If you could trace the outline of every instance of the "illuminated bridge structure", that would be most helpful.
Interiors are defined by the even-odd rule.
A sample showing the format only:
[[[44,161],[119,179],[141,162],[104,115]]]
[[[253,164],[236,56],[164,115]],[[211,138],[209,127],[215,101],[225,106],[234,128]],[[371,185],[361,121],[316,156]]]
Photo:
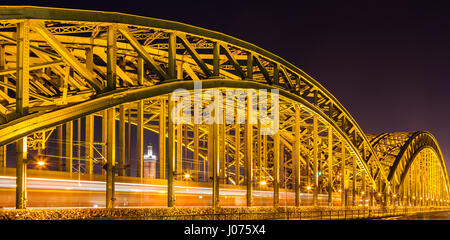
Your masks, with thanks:
[[[127,206],[258,206],[263,205],[324,206],[445,206],[449,205],[449,181],[441,151],[434,137],[428,132],[407,132],[366,135],[351,115],[333,95],[309,75],[285,60],[250,43],[216,32],[176,22],[118,13],[22,6],[0,8],[0,206],[21,208],[30,207],[104,206],[109,208]],[[174,90],[184,88],[195,96],[203,96],[200,100],[193,98],[186,109],[194,111],[218,103],[212,93],[241,89],[255,94],[245,98],[244,104],[234,104],[235,98],[225,98],[220,110],[230,109],[238,115],[243,112],[247,117],[245,122],[219,124],[193,123],[187,119],[178,124],[168,120],[176,118],[172,110],[179,102],[171,97]],[[271,135],[261,135],[259,131],[267,125],[261,109],[275,115],[271,89],[279,90],[279,131]],[[144,149],[148,142],[153,142],[157,158],[155,179],[144,178]],[[257,105],[255,99],[263,99],[261,88],[268,91],[267,105]],[[256,123],[249,121],[249,115],[258,113]],[[203,91],[193,89],[200,81]]]

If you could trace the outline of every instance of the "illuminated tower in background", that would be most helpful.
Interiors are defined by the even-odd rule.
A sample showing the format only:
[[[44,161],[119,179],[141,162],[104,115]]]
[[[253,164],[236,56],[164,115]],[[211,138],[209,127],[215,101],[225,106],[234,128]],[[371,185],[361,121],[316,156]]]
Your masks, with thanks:
[[[156,161],[157,161],[156,157],[153,153],[153,145],[151,144],[150,143],[147,147],[147,153],[148,154],[144,155],[144,178],[156,178]]]

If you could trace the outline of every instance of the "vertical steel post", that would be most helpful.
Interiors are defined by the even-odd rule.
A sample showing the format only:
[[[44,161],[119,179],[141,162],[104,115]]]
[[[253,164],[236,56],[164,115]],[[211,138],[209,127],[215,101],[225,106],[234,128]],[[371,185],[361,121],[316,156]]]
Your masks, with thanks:
[[[16,111],[18,115],[23,116],[28,114],[29,100],[29,27],[29,22],[26,20],[17,24],[16,38],[17,42],[16,55],[17,55],[16,62]],[[27,137],[19,139],[16,143],[16,209],[25,209],[27,204],[27,190],[26,186],[27,176]]]
[[[245,126],[245,153],[246,175],[247,195],[246,193],[247,199],[247,206],[249,207],[253,206],[253,194],[252,196],[253,188],[253,127],[251,123],[252,120],[249,118],[252,118],[251,113],[253,106],[253,96],[250,94],[248,94],[247,99],[247,116]]]
[[[241,136],[240,129],[240,125],[236,120],[235,125],[235,154],[234,158],[235,166],[235,179],[236,185],[239,185],[240,183],[240,142]],[[237,111],[238,111],[236,107],[236,117],[237,115]]]
[[[175,128],[173,120],[172,111],[174,104],[172,100],[171,99],[172,94],[169,94],[168,97],[168,144],[167,148],[168,154],[168,175],[167,179],[168,185],[168,207],[174,207],[175,205],[174,181],[175,161]]]
[[[218,42],[214,42],[213,45],[213,76],[215,77],[219,77],[220,75],[220,71],[219,67],[220,63],[220,45]]]
[[[138,84],[142,86],[144,81],[144,61],[142,57],[138,57],[137,60],[137,70]]]
[[[327,160],[328,168],[328,206],[332,206],[333,204],[333,174],[332,170],[333,162],[333,130],[331,126],[329,126],[328,129],[328,162]]]
[[[345,171],[346,165],[346,147],[344,141],[345,140],[342,140],[341,145],[341,206],[347,206],[346,181],[346,169]]]
[[[27,136],[16,141],[16,147],[16,209],[25,209],[27,205],[27,187],[26,189],[27,183]]]
[[[199,145],[199,124],[194,123],[193,125],[194,143],[193,141],[194,149],[194,165],[195,173],[194,177],[197,182],[199,181],[200,172]]]
[[[115,201],[114,184],[114,177],[115,173],[114,169],[115,165],[115,108],[111,108],[107,110],[107,139],[106,143],[107,151],[107,155],[106,186],[106,208],[114,208]]]
[[[113,24],[107,27],[107,79],[107,83],[106,90],[109,91],[116,89],[116,82],[117,78],[116,75],[117,57],[117,53],[116,40],[117,24]]]
[[[176,178],[177,180],[181,180],[181,175],[183,172],[183,163],[182,144],[182,135],[183,124],[180,122],[183,120],[179,119],[178,118],[178,123],[176,126],[176,146],[177,144],[176,151],[176,170],[177,168],[176,173],[177,177]]]
[[[0,147],[0,168],[6,168],[6,151],[7,145],[5,145]]]
[[[30,47],[29,40],[29,28],[30,30],[29,22],[26,20],[17,24],[17,33],[16,64],[16,112],[20,115],[24,115],[28,114],[29,102],[29,51]]]
[[[136,157],[137,175],[135,175],[139,178],[143,178],[143,131],[144,131],[143,127],[144,123],[143,124],[144,106],[144,100],[140,100],[138,101],[137,102],[137,133],[136,152],[137,156]]]
[[[221,136],[220,145],[220,165],[219,165],[220,181],[222,183],[226,183],[226,132],[225,119],[223,119],[223,121],[220,125],[220,138]],[[225,116],[225,114],[222,115]]]
[[[5,45],[0,45],[0,70],[5,70],[6,68]],[[0,78],[0,82],[5,83],[7,83],[7,77],[6,77],[3,75],[1,75]],[[0,87],[0,91],[1,91],[7,95],[8,93],[8,88],[6,87]]]
[[[354,156],[352,156],[352,169],[353,167],[352,176],[353,174],[352,183],[352,205],[355,206],[356,206],[356,184],[357,180],[356,171],[356,157]]]
[[[300,147],[301,142],[300,129],[301,131],[300,124],[300,120],[301,122],[300,115],[300,106],[296,104],[295,106],[294,104],[295,112],[295,116],[294,135],[295,137],[293,149],[293,158],[294,174],[295,202],[295,206],[300,206],[301,204],[300,191],[301,191],[300,186]]]
[[[274,85],[278,85],[279,83],[279,65],[278,63],[274,63],[273,70],[273,81]]]
[[[119,150],[118,148],[119,154],[119,166],[118,175],[121,176],[125,176],[125,155],[126,157],[125,150],[126,145],[125,142],[125,105],[123,104],[119,106]]]
[[[253,53],[251,52],[247,52],[247,79],[253,79]]]
[[[315,114],[313,117],[313,161],[314,161],[313,165],[314,169],[313,174],[314,174],[313,195],[313,206],[318,206],[318,200],[319,186],[318,165],[318,118]]]
[[[81,118],[78,118],[77,121],[77,143],[76,141],[77,149],[77,156],[78,160],[77,161],[77,166],[78,178],[80,181],[81,173]]]
[[[220,175],[219,171],[220,161],[220,155],[219,142],[220,138],[219,133],[219,126],[218,124],[215,120],[212,127],[213,128],[212,139],[213,151],[212,166],[213,170],[212,174],[213,186],[213,194],[212,205],[214,208],[219,206],[219,183]],[[216,112],[215,112],[215,117],[220,113]],[[218,107],[216,103],[215,109],[217,110],[219,106]]]
[[[58,157],[57,170],[59,171],[63,171],[63,161],[64,161],[62,156],[63,154],[63,125],[59,125],[56,127],[57,137],[57,155],[59,158]]]
[[[274,156],[273,163],[273,192],[274,190],[273,199],[273,206],[278,208],[279,204],[279,192],[280,172],[279,173],[280,165],[280,141],[279,130],[278,128],[276,132],[273,136],[274,145],[273,146],[273,158]]]
[[[127,139],[127,176],[131,176],[131,124],[131,108],[128,108],[127,115],[127,134],[128,132]]]
[[[175,79],[177,75],[176,70],[176,36],[174,32],[170,32],[169,35],[169,39],[168,58],[168,74],[170,79]]]
[[[255,178],[253,179],[257,179],[257,185],[258,183],[260,188],[264,186],[261,185],[260,184],[262,180],[261,176],[261,172],[262,172],[260,167],[261,165],[261,161],[262,155],[261,151],[262,141],[262,135],[260,134],[261,128],[261,122],[258,118],[256,128],[256,149],[255,154],[256,158],[254,161],[254,170],[256,170],[257,175],[253,177]]]
[[[214,139],[213,130],[213,125],[207,125],[208,132],[207,133],[207,159],[208,165],[207,178],[208,176],[207,182],[212,182],[213,180],[214,171],[213,169],[214,163],[213,165],[214,152],[213,137]]]
[[[66,153],[65,171],[70,173],[71,175],[73,172],[73,127],[73,121],[70,121],[66,123]]]
[[[103,110],[102,113],[102,128],[101,126],[102,132],[102,152],[103,160],[106,161],[107,157],[106,141],[107,135],[107,127],[106,129],[107,123],[107,110]],[[102,174],[106,174],[105,173],[102,168]]]
[[[90,175],[90,177],[93,173],[93,165],[94,153],[93,149],[94,135],[94,115],[87,115],[85,118],[85,123],[86,121],[85,128],[85,132],[86,130],[85,137],[85,145],[86,165],[86,173]]]
[[[160,102],[160,106],[159,127],[159,153],[160,175],[160,179],[165,179],[165,175],[166,171],[165,166],[166,168],[166,116],[166,102],[165,98],[161,97]]]
[[[363,171],[361,172],[362,176],[362,193],[361,191],[362,205],[364,206],[366,205],[366,201],[365,201],[367,197],[366,197],[368,193],[367,194],[366,187],[367,189],[366,184],[366,173]]]

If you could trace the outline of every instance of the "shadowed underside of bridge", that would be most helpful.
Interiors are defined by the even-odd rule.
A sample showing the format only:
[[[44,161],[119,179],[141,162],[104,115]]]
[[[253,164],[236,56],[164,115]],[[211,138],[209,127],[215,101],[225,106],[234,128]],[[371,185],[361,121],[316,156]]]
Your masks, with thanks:
[[[292,205],[424,205],[438,206],[449,204],[449,181],[440,149],[434,137],[428,132],[389,133],[377,135],[365,135],[354,119],[336,98],[311,77],[285,60],[254,45],[220,33],[180,23],[118,13],[32,7],[0,7],[0,161],[4,176],[2,181],[9,179],[10,168],[16,167],[16,208],[25,208],[27,198],[27,170],[34,175],[31,181],[50,181],[49,185],[35,184],[33,191],[68,191],[65,185],[52,184],[48,176],[59,183],[76,179],[87,183],[92,180],[106,181],[106,207],[114,207],[124,200],[125,184],[142,187],[167,186],[165,203],[169,206],[182,205],[183,197],[198,195],[199,189],[210,189],[207,205],[237,204],[224,199],[235,198],[242,192],[247,206],[269,203],[278,206],[281,197]],[[196,111],[216,104],[226,116],[236,120],[239,114],[247,117],[245,122],[217,124],[197,123],[185,118],[181,123],[174,123],[172,109],[181,101],[171,98],[173,91],[182,88],[193,97],[183,111]],[[275,94],[278,98],[279,120],[278,131],[271,135],[263,135],[259,132],[267,123],[263,112],[275,113]],[[149,142],[156,142],[157,161],[144,161],[144,146]],[[29,199],[32,206],[40,206],[36,194]],[[253,110],[259,121],[250,122],[248,117]],[[225,96],[223,103],[216,102],[218,92]],[[178,194],[180,187],[197,189]],[[266,99],[267,105],[258,105],[256,100]],[[8,200],[0,199],[0,204],[9,205]],[[233,91],[237,94],[230,97],[226,93]],[[261,89],[269,92],[266,98]],[[5,190],[10,185],[0,184]],[[200,82],[203,90],[197,89]]]

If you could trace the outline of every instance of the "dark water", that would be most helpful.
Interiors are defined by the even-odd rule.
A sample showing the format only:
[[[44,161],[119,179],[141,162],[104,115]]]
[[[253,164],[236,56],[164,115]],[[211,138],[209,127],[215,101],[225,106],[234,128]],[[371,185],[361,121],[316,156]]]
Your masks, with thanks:
[[[450,220],[450,211],[446,211],[444,212],[438,212],[424,213],[416,214],[408,216],[404,216],[391,218],[387,218],[386,220]]]

